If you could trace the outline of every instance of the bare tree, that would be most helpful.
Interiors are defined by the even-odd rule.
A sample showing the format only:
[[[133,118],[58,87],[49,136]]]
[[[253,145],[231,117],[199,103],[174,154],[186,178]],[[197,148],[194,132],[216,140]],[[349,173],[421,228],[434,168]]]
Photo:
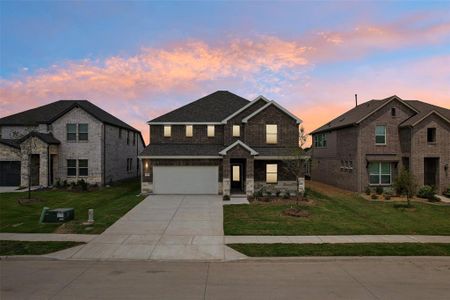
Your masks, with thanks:
[[[407,199],[407,206],[409,207],[411,206],[410,199],[411,198],[415,195],[417,188],[417,183],[416,179],[412,173],[406,169],[403,169],[395,180],[394,185],[394,187],[400,195],[405,195]]]
[[[307,140],[307,135],[303,126],[302,124],[299,129],[299,145],[302,149]]]

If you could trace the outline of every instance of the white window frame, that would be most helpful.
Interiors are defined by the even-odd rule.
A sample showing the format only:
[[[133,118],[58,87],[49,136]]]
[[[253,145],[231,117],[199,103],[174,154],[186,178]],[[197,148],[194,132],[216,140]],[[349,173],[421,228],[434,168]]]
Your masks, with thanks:
[[[240,137],[240,125],[233,125],[232,128],[232,136],[235,137]]]
[[[266,164],[266,183],[271,183],[276,184],[278,181],[278,164],[274,163],[276,164]],[[272,174],[273,176],[274,174],[274,178],[270,178]]]
[[[79,123],[77,124],[78,136],[78,141],[80,141],[87,142],[89,139],[89,124],[87,123]],[[86,125],[86,132],[81,132],[80,128],[81,126],[79,125]],[[80,139],[80,135],[82,134],[85,134],[86,135],[86,139]]]
[[[215,137],[215,125],[207,125],[207,137]]]
[[[266,144],[277,144],[278,142],[278,128],[277,124],[266,124]]]
[[[77,160],[75,159],[67,159],[66,161],[67,167],[66,165],[67,169],[66,167],[67,170],[66,173],[67,177],[76,177],[77,175]],[[75,170],[75,174],[73,175],[69,175],[69,169],[73,169]],[[69,167],[69,161],[74,161],[76,165]]]
[[[163,136],[166,137],[171,137],[171,125],[164,125],[163,130]]]
[[[389,162],[370,162],[369,165],[368,169],[369,171],[369,185],[372,186],[388,186],[392,185],[392,164]],[[370,173],[370,164],[377,164],[378,166],[378,172],[376,173]],[[387,173],[382,173],[382,164],[386,164],[389,165],[389,174]],[[389,183],[382,183],[382,176],[389,176]],[[372,183],[371,180],[371,176],[378,176],[378,182],[376,183]]]
[[[193,137],[193,125],[185,125],[185,136],[188,137]]]
[[[72,142],[76,142],[77,140],[77,131],[78,125],[75,123],[67,123],[66,126],[66,140]],[[69,126],[70,126],[74,127],[74,131],[69,131]],[[74,137],[73,139],[69,139],[69,134],[74,135]]]
[[[77,162],[78,163],[77,168],[77,173],[78,177],[88,177],[89,175],[89,163],[88,159],[78,159]],[[86,167],[80,167],[80,162],[81,160],[86,161]],[[80,175],[80,169],[86,169],[86,175]]]
[[[375,128],[375,144],[378,145],[386,145],[387,143],[387,126],[385,125],[376,125]],[[377,128],[379,128],[380,127],[384,127],[384,135],[377,134]],[[384,138],[384,143],[381,143],[377,142],[377,137],[379,136],[383,136]]]

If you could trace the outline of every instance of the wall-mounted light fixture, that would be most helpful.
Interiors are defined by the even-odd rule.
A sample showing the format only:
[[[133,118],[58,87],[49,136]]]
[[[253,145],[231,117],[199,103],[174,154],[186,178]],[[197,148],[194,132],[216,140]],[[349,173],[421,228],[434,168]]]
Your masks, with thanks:
[[[145,169],[148,169],[148,162],[146,160],[145,165]]]

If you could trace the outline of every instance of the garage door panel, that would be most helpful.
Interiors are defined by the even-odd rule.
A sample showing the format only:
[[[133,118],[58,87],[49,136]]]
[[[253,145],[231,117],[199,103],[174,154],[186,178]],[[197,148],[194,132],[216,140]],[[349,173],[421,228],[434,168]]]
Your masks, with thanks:
[[[20,184],[20,180],[21,162],[19,161],[0,161],[0,186],[19,186]]]
[[[154,193],[159,194],[218,194],[218,166],[153,166],[153,177]]]

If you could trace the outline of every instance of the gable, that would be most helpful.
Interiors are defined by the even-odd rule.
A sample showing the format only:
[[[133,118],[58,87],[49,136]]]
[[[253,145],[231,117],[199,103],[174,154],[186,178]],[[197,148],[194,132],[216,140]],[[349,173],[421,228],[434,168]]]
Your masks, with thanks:
[[[254,118],[259,115],[265,112],[267,116],[267,114],[278,112],[292,119],[298,124],[302,123],[302,120],[297,117],[284,108],[276,102],[274,101],[269,101],[268,103],[259,109],[247,116],[243,119],[242,120],[243,123],[247,123],[250,119]],[[266,112],[268,111],[269,113]]]
[[[242,153],[253,155],[257,155],[258,153],[253,149],[244,143],[242,141],[238,140],[221,151],[218,153],[221,155],[226,155],[232,153],[236,153],[236,152],[240,153],[244,154]]]
[[[240,123],[242,119],[251,114],[265,105],[269,102],[269,100],[263,96],[259,96],[245,106],[225,118],[222,122],[224,125],[228,122],[238,122]]]

